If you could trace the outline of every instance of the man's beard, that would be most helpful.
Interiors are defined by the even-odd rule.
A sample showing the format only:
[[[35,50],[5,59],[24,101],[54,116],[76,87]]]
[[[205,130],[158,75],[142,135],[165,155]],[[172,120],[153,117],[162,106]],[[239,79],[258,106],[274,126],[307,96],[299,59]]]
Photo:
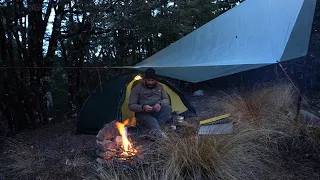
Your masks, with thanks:
[[[155,87],[155,84],[146,84],[146,87],[149,89],[151,89]]]

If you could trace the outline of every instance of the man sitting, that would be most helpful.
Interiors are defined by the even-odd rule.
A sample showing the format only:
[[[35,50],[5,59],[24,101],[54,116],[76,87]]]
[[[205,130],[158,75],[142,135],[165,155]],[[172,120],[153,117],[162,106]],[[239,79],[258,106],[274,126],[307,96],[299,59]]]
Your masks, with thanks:
[[[166,138],[166,136],[162,132],[160,128],[160,124],[164,124],[169,121],[169,116],[172,111],[172,107],[170,105],[169,97],[161,84],[156,81],[156,74],[154,69],[150,68],[145,71],[144,79],[132,89],[129,100],[129,109],[134,112],[138,123],[145,125],[152,130],[149,132],[157,137],[161,137]]]

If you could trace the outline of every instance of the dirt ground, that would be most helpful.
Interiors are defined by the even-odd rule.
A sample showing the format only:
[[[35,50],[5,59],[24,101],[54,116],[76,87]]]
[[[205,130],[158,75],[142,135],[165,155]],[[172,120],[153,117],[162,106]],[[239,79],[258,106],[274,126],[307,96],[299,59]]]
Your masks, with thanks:
[[[9,139],[9,141],[16,141],[21,143],[12,142],[12,144],[8,146],[7,142],[1,141],[0,157],[1,161],[0,180],[9,179],[42,179],[46,178],[61,179],[79,179],[79,177],[88,175],[86,169],[89,169],[92,164],[87,164],[88,161],[94,163],[96,158],[95,152],[96,148],[95,144],[96,138],[94,135],[74,135],[73,132],[76,122],[74,119],[68,121],[54,124],[47,125],[33,131],[19,133],[14,137]],[[209,97],[213,94],[208,94],[204,96],[194,97],[189,95],[188,98],[195,108],[198,114],[187,121],[196,121],[204,118],[211,117],[212,113],[206,106],[210,101]],[[9,157],[9,155],[14,153],[17,149],[21,149],[20,153],[24,153],[18,156]],[[22,147],[17,147],[18,146],[13,144],[21,144]]]
[[[96,162],[95,147],[96,149],[95,143],[96,137],[93,135],[74,135],[73,132],[75,125],[75,120],[68,120],[70,121],[43,126],[42,128],[33,131],[21,133],[10,139],[21,143],[21,148],[14,145],[10,146],[0,139],[0,180],[9,179],[80,179],[89,175],[87,170],[93,167]],[[210,103],[215,92],[205,92],[205,96],[194,97],[188,94],[188,98],[197,111],[197,116],[187,120],[194,123],[217,115],[211,107],[210,109]],[[314,92],[310,97],[312,105],[315,109],[320,110],[320,102],[313,99],[320,99],[319,93],[316,96]],[[20,154],[18,157],[17,155],[10,157],[11,154]]]

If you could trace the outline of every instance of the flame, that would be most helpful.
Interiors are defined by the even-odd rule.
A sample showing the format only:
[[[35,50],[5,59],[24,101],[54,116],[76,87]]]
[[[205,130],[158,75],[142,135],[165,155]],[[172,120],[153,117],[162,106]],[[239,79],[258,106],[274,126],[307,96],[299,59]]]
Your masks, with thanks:
[[[129,124],[130,122],[130,120],[126,120],[122,123],[118,122],[116,122],[117,129],[118,127],[119,132],[122,137],[122,147],[124,150],[123,154],[121,155],[125,155],[127,156],[130,154],[138,152],[136,151],[138,150],[134,149],[132,144],[129,140],[127,136],[127,131],[126,133],[125,125]]]
[[[136,118],[131,118],[133,119],[127,119],[124,121],[123,122],[124,126],[135,126],[136,122]]]

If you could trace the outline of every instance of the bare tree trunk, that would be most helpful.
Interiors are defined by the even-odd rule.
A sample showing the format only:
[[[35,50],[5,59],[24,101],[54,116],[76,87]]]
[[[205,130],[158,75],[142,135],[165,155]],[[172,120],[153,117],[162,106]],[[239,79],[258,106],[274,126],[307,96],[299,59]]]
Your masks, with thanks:
[[[59,3],[55,8],[55,12],[56,12],[53,24],[52,32],[51,36],[49,40],[49,44],[47,54],[45,58],[45,66],[53,66],[54,63],[55,53],[57,49],[58,43],[58,39],[61,35],[60,31],[61,27],[63,4]],[[45,75],[44,84],[42,84],[46,87],[43,89],[44,97],[43,102],[46,116],[47,116],[49,121],[51,121],[53,117],[52,109],[53,105],[52,95],[50,86],[51,78],[51,71],[47,71]]]
[[[43,57],[43,41],[48,20],[51,12],[51,8],[53,4],[53,1],[49,1],[46,13],[42,21],[42,10],[43,0],[28,0],[29,15],[28,18],[29,29],[28,42],[28,50],[27,63],[29,67],[41,67],[46,64]],[[50,74],[50,70],[39,70],[31,68],[29,69],[31,81],[32,100],[32,104],[35,109],[35,115],[33,120],[33,124],[40,125],[47,122],[48,118],[46,112],[45,104],[43,101],[44,96],[47,91],[47,88],[43,86],[44,81],[47,74]]]
[[[0,15],[0,57],[3,62],[7,62],[7,55],[6,48],[7,50],[6,43],[6,38],[4,29],[4,25],[2,21],[2,14],[1,14]],[[1,13],[1,11],[0,12]]]
[[[1,101],[0,105],[1,109],[0,123],[2,127],[0,127],[2,130],[2,128],[7,129],[14,129],[13,127],[12,116],[10,112],[10,107],[8,107],[8,102],[9,90],[9,86],[7,82],[7,74],[8,74],[7,70],[3,70],[3,74],[2,78],[3,78],[1,95],[2,95]],[[3,15],[1,10],[0,13],[0,39],[0,55],[3,65],[8,65],[8,59],[7,48],[8,50],[6,36],[4,29],[4,25],[2,20]],[[9,123],[10,125],[12,127],[9,127]]]

